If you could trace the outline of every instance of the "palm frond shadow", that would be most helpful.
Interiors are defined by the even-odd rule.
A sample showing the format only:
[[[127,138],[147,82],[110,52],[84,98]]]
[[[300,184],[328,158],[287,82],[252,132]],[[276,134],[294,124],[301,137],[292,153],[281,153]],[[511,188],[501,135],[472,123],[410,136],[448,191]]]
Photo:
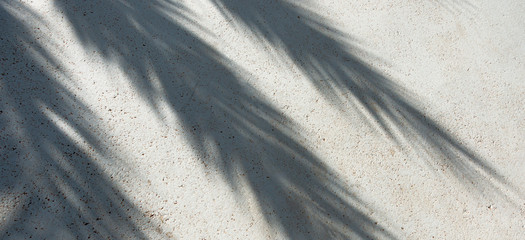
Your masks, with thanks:
[[[395,238],[367,214],[365,205],[322,160],[304,146],[297,126],[277,110],[245,82],[247,74],[197,36],[189,26],[205,33],[205,28],[194,22],[195,17],[181,5],[168,1],[96,1],[60,0],[55,2],[70,22],[86,49],[97,51],[109,61],[118,63],[151,106],[162,116],[160,104],[168,103],[181,121],[188,140],[203,159],[204,165],[216,168],[234,189],[250,188],[269,225],[291,238],[308,239],[331,238]],[[341,92],[357,100],[392,139],[405,138],[415,148],[429,153],[467,183],[482,180],[476,187],[483,190],[495,188],[491,179],[505,183],[503,179],[480,157],[453,137],[416,107],[404,89],[382,75],[348,50],[351,46],[341,39],[346,39],[311,11],[286,2],[274,1],[263,4],[256,1],[215,1],[224,14],[234,17],[258,36],[280,48],[305,72],[309,79],[326,97],[341,107],[347,102]],[[116,191],[107,177],[92,178],[91,174],[103,175],[88,156],[41,112],[42,103],[64,119],[81,105],[60,86],[60,81],[52,78],[37,64],[31,69],[39,73],[21,74],[2,79],[8,87],[4,87],[2,104],[12,107],[26,103],[17,114],[0,115],[3,130],[15,135],[13,119],[34,118],[33,125],[23,126],[31,143],[30,148],[44,159],[27,165],[19,155],[7,154],[8,149],[20,147],[19,139],[13,135],[8,136],[3,152],[6,156],[4,171],[11,174],[27,171],[33,164],[57,173],[64,183],[54,183],[44,169],[38,177],[24,173],[1,181],[4,192],[32,187],[26,200],[33,203],[1,228],[10,234],[20,232],[29,235],[54,237],[51,232],[32,228],[15,219],[24,219],[29,222],[53,216],[58,220],[49,225],[67,226],[72,236],[90,236],[93,227],[103,236],[113,238],[145,238],[129,217],[140,216],[139,211]],[[61,185],[69,186],[77,196],[86,196],[88,202],[78,207],[76,202],[57,198],[51,207],[58,214],[39,209],[48,207],[38,190],[61,194]],[[90,123],[70,118],[69,123],[93,146],[102,147],[87,127]],[[58,167],[62,162],[50,148],[65,154],[75,172],[75,181],[69,180],[71,173]],[[32,43],[30,31],[12,28],[5,39],[22,39]],[[30,86],[43,86],[46,90],[33,90],[18,78],[29,76],[33,81]],[[14,65],[39,63],[32,55],[22,54],[24,60]],[[3,11],[0,16],[7,21],[18,21],[9,11]],[[41,122],[48,123],[45,128],[32,126]],[[19,72],[16,67],[8,67],[6,72]],[[4,49],[18,48],[9,42]],[[66,99],[66,104],[57,96],[57,92]],[[96,223],[99,216],[104,216],[101,223]],[[135,232],[135,236],[124,235]]]
[[[363,119],[370,119],[374,123],[391,139],[398,143],[404,149],[413,149],[430,167],[449,169],[464,185],[474,187],[479,193],[494,197],[501,197],[510,201],[501,187],[507,188],[511,191],[516,191],[490,164],[473,150],[464,145],[437,122],[427,117],[423,111],[418,108],[418,102],[411,97],[409,91],[370,66],[361,56],[367,56],[365,52],[352,44],[350,36],[341,33],[329,25],[325,19],[315,13],[307,3],[293,3],[289,1],[280,1],[262,2],[258,1],[214,0],[216,5],[226,18],[231,19],[234,26],[249,30],[262,42],[282,51],[285,58],[291,59],[324,96],[342,111],[352,110],[363,115]]]
[[[11,2],[2,2],[0,6],[0,24],[2,28],[0,39],[0,173],[0,197],[2,205],[2,219],[0,225],[0,239],[86,239],[90,238],[103,239],[146,239],[145,235],[135,221],[144,215],[128,200],[105,172],[98,167],[99,160],[94,156],[104,156],[104,148],[98,135],[94,133],[90,126],[95,125],[96,117],[80,100],[62,84],[68,80],[66,75],[60,78],[61,67],[32,33],[40,26],[38,16],[23,5]],[[71,138],[61,124],[67,125],[73,132],[82,137],[84,143]],[[90,146],[91,150],[87,151],[83,146]]]
[[[216,168],[234,189],[247,188],[254,194],[257,204],[271,227],[294,239],[345,238],[395,238],[366,213],[367,209],[359,198],[350,192],[339,177],[301,143],[298,127],[270,104],[254,89],[250,88],[245,79],[248,74],[201,39],[190,28],[205,29],[191,21],[191,12],[178,5],[159,0],[146,2],[138,1],[113,2],[103,1],[58,1],[57,6],[61,8],[87,49],[100,52],[109,60],[118,63],[151,106],[157,109],[166,102],[176,114],[190,143],[202,157],[205,167]],[[86,14],[78,14],[75,9],[81,9]],[[156,114],[164,115],[160,110]]]

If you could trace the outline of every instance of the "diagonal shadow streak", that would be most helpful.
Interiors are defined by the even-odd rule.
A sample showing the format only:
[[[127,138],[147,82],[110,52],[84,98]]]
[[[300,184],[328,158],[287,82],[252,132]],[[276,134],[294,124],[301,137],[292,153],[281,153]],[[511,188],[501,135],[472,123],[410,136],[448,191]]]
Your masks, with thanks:
[[[98,119],[64,84],[68,79],[61,66],[40,43],[33,33],[42,27],[39,16],[23,5],[12,1],[2,1],[0,5],[0,24],[1,28],[0,45],[0,199],[1,206],[0,239],[92,239],[146,239],[145,235],[135,221],[145,215],[123,195],[112,179],[98,166],[99,158],[106,156],[104,142],[92,127]],[[82,138],[84,142],[73,139],[58,123],[63,122]],[[81,146],[89,145],[90,151]]]
[[[98,52],[108,60],[119,64],[137,89],[161,117],[160,105],[168,103],[182,124],[188,140],[202,157],[205,166],[211,166],[220,171],[232,188],[242,192],[241,188],[249,188],[254,195],[260,209],[269,225],[292,239],[355,238],[394,238],[387,230],[367,215],[364,203],[350,191],[335,173],[303,145],[296,125],[262,98],[260,94],[246,83],[245,72],[198,37],[193,30],[206,31],[192,20],[195,16],[181,5],[168,1],[96,1],[62,0],[55,3],[62,10],[86,48]]]
[[[247,29],[256,35],[258,40],[282,51],[285,58],[291,59],[302,71],[319,92],[343,111],[354,109],[362,115],[364,119],[369,119],[366,115],[372,116],[372,120],[391,139],[405,149],[407,145],[411,148],[435,170],[443,168],[448,169],[464,184],[487,196],[500,197],[510,201],[509,197],[501,188],[516,192],[515,188],[509,183],[484,159],[473,150],[464,145],[437,122],[426,116],[424,112],[417,107],[417,101],[411,97],[409,91],[370,66],[363,58],[357,55],[368,55],[350,42],[352,38],[329,25],[325,19],[314,12],[308,1],[299,3],[285,0],[272,1],[238,0],[214,0],[216,7],[238,28]],[[446,2],[447,5],[457,4]]]

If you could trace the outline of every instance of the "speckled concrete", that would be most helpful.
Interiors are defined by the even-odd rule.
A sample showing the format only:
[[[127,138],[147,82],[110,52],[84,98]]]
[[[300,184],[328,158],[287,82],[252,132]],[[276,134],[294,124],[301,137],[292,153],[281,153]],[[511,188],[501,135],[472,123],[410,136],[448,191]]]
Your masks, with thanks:
[[[0,239],[425,239],[525,239],[525,14],[525,4],[520,0],[488,1],[438,0],[416,1],[259,1],[252,0],[152,1],[84,1],[78,0],[24,1],[4,0],[0,4]]]

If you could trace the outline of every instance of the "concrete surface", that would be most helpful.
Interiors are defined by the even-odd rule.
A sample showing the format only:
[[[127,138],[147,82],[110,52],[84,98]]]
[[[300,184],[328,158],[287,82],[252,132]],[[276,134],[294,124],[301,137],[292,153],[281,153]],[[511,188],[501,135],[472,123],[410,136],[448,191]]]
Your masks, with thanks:
[[[420,1],[259,1],[252,0],[152,1],[83,1],[79,0],[23,1],[3,0],[0,5],[0,239],[278,239],[525,239],[525,14],[525,3],[517,0],[491,1],[434,0]]]

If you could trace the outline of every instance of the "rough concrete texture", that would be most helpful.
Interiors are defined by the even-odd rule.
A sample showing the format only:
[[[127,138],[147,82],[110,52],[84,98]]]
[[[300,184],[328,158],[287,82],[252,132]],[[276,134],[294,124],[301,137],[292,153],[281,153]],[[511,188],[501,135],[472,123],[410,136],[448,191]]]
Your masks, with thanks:
[[[520,0],[332,1],[300,1],[210,0],[188,1],[152,0],[89,1],[75,0],[31,1],[3,0],[0,7],[0,239],[170,239],[525,239],[525,3]]]

